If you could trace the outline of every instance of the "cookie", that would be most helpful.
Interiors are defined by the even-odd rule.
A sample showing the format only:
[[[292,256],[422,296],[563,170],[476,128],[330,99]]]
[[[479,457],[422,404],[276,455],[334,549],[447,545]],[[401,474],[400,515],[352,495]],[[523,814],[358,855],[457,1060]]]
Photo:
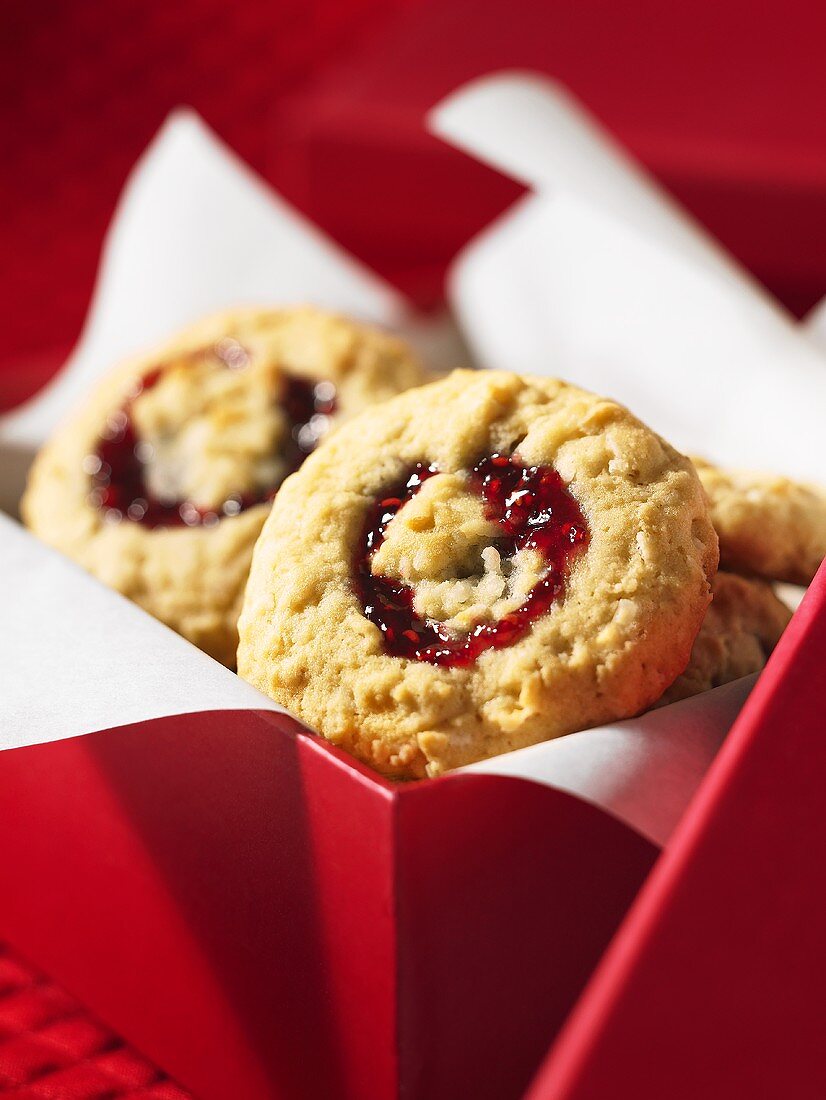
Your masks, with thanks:
[[[559,381],[488,371],[458,371],[442,380],[400,396],[344,426],[284,485],[256,547],[239,628],[239,673],[333,742],[390,777],[419,778],[639,711],[654,702],[685,667],[708,604],[719,550],[693,465],[620,406]]]
[[[239,310],[210,317],[178,334],[164,346],[127,363],[105,378],[85,403],[64,424],[35,460],[21,508],[24,520],[34,532],[227,666],[234,668],[238,617],[254,544],[281,483],[335,425],[367,407],[425,380],[425,373],[404,343],[388,334],[312,308],[288,310]]]
[[[724,568],[779,581],[805,585],[811,582],[826,554],[826,490],[782,477],[737,470],[720,469],[696,457],[694,462],[710,502],[712,520],[719,535],[721,562]]]
[[[791,618],[792,612],[777,596],[769,583],[719,571],[712,584],[713,599],[694,644],[688,666],[656,705],[665,705],[709,690],[739,678],[762,670]]]

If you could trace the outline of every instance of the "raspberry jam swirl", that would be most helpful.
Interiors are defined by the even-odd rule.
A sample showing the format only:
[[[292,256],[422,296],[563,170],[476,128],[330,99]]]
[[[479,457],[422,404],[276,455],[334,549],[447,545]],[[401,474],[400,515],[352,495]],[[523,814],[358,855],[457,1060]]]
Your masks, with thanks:
[[[355,562],[355,581],[365,617],[381,630],[386,651],[392,655],[443,666],[469,667],[484,650],[506,647],[524,636],[532,623],[562,597],[573,560],[589,545],[589,527],[578,505],[553,466],[524,466],[517,457],[495,454],[481,460],[471,471],[470,484],[482,499],[486,518],[498,524],[502,534],[493,544],[503,558],[511,558],[521,549],[533,549],[541,555],[545,570],[520,607],[496,621],[478,625],[470,632],[457,636],[448,633],[440,622],[419,617],[414,608],[415,589],[401,581],[371,572],[371,560],[383,542],[388,527],[401,508],[414,497],[426,480],[439,472],[435,466],[418,464],[374,505],[367,518]]]
[[[150,528],[185,526],[212,526],[225,517],[237,515],[255,505],[272,500],[284,479],[296,470],[322,437],[329,417],[336,409],[336,391],[331,382],[316,382],[282,373],[278,401],[287,423],[286,440],[282,448],[283,470],[275,484],[258,493],[234,493],[215,508],[204,508],[189,500],[161,499],[151,492],[145,475],[153,453],[152,446],[139,438],[134,420],[133,407],[139,396],[154,387],[163,377],[165,367],[157,367],[139,380],[122,407],[108,419],[105,430],[94,452],[85,459],[83,469],[91,478],[90,502],[101,510],[108,522],[133,521]],[[249,364],[249,353],[236,341],[228,339],[197,355],[214,355],[228,370],[241,370]]]

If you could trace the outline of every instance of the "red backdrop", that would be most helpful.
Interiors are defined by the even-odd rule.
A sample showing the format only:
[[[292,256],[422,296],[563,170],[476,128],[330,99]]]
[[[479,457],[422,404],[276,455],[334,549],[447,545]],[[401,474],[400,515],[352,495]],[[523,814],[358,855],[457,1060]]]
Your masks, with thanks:
[[[791,308],[800,313],[826,290],[826,8],[816,0],[787,0],[755,6],[750,0],[701,0],[691,5],[601,0],[509,0],[508,4],[477,0],[243,0],[180,0],[176,4],[101,0],[11,0],[3,8],[0,227],[0,299],[4,306],[0,370],[0,408],[20,398],[51,370],[76,337],[86,307],[104,230],[127,171],[171,107],[189,102],[255,167],[335,236],[423,302],[435,298],[444,264],[469,235],[513,198],[515,188],[422,135],[422,111],[463,79],[494,68],[528,66],[563,78]]]

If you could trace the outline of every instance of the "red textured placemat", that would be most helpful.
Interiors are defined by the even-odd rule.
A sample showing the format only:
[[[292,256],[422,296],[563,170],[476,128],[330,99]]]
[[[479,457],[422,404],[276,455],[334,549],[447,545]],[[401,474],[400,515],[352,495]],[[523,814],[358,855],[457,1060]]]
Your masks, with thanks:
[[[4,945],[0,944],[0,1094],[20,1100],[146,1100],[191,1100],[191,1096],[86,1011],[81,1005],[47,978],[33,970]]]

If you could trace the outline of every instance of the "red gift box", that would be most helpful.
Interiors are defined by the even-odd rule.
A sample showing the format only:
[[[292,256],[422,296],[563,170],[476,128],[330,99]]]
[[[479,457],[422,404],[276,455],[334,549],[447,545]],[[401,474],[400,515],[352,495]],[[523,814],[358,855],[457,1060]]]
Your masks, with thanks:
[[[1,933],[198,1096],[450,1097],[465,1089],[478,1096],[519,1096],[655,858],[656,848],[606,814],[568,795],[517,779],[457,775],[406,787],[387,784],[285,720],[264,714],[226,713],[173,718],[1,754],[0,805],[8,839],[0,858],[4,888]]]
[[[0,753],[0,803],[7,841],[0,852],[0,932],[200,1097],[306,1096],[519,1097],[657,857],[655,847],[606,813],[567,794],[520,779],[459,774],[408,785],[385,782],[283,716],[257,712],[216,712],[170,718]],[[826,639],[826,569],[798,612],[695,800],[529,1095],[533,1097],[738,1095],[744,1082],[793,1081],[800,1096],[815,1082],[826,1084],[818,1052],[817,975],[824,962],[818,769],[824,750],[819,696]]]
[[[826,563],[820,570],[692,804],[530,1090],[527,1100],[580,1100],[600,1096],[691,1098],[749,1096],[821,1097],[826,1093],[826,1069],[822,1057],[823,983],[826,972],[824,863],[826,840],[822,811],[822,780],[826,770],[826,723],[823,716],[826,645]]]

